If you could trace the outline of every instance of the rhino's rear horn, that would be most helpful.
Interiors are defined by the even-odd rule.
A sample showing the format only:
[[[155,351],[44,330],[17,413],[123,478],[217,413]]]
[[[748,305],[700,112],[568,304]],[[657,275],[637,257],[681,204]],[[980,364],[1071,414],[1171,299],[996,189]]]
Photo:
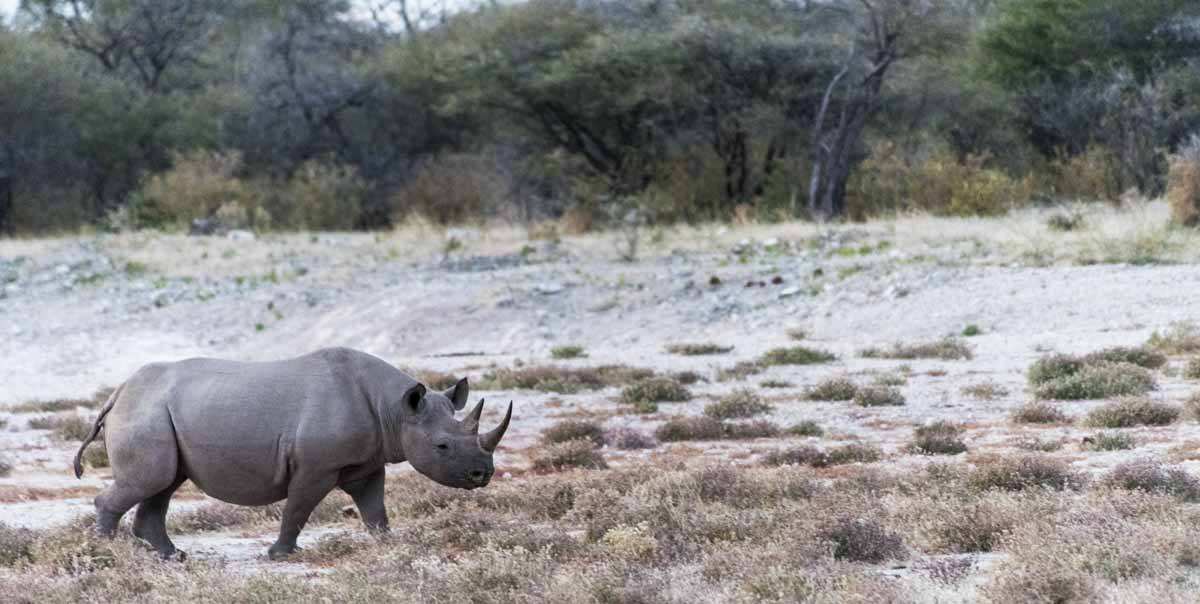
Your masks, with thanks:
[[[484,405],[484,400],[482,397],[477,404],[468,415],[464,418],[462,423],[465,429],[478,436],[479,423]]]
[[[512,402],[510,401],[506,414],[499,426],[483,435],[479,439],[479,444],[482,449],[490,453],[495,451],[508,428],[512,412]]]

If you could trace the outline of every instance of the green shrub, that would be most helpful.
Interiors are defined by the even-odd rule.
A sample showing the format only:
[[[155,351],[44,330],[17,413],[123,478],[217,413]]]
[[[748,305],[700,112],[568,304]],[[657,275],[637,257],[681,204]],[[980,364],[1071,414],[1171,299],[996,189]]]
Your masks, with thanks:
[[[1067,213],[1060,212],[1051,215],[1046,221],[1046,227],[1053,231],[1064,232],[1075,231],[1081,229],[1085,223],[1083,215],[1077,212]]]
[[[760,358],[759,364],[766,366],[793,365],[805,365],[832,362],[838,358],[834,355],[826,351],[814,349],[802,346],[794,346],[771,349]]]
[[[1085,364],[1122,363],[1128,363],[1149,369],[1158,369],[1167,363],[1167,357],[1161,353],[1146,347],[1112,347],[1084,355],[1083,360]]]
[[[840,377],[834,377],[825,379],[806,389],[803,396],[806,400],[823,401],[846,401],[853,400],[858,392],[858,387],[850,378]]]
[[[1059,409],[1047,403],[1039,401],[1023,405],[1014,410],[1011,417],[1014,423],[1023,424],[1045,424],[1070,423],[1071,419]]]
[[[708,417],[691,417],[669,420],[657,428],[655,435],[658,440],[664,442],[675,442],[697,440],[717,440],[722,438],[724,434],[724,427],[721,421]]]
[[[677,380],[669,377],[648,377],[637,381],[624,388],[619,396],[622,403],[629,404],[635,404],[647,402],[681,402],[689,400],[692,396],[690,391]]]
[[[1121,432],[1110,433],[1100,432],[1083,439],[1083,444],[1086,448],[1097,451],[1110,451],[1131,449],[1137,446],[1134,438],[1128,434]]]
[[[1122,428],[1146,425],[1153,426],[1161,426],[1173,423],[1181,413],[1181,408],[1144,397],[1125,397],[1117,401],[1095,408],[1088,414],[1086,422],[1089,426],[1104,428]]]
[[[567,359],[582,358],[587,356],[585,350],[582,346],[574,345],[563,345],[553,347],[550,352],[552,358],[557,359]]]
[[[708,404],[704,410],[705,415],[719,420],[745,418],[772,412],[773,407],[752,391],[747,389],[739,389],[723,397],[718,402]]]
[[[904,405],[906,401],[899,389],[893,387],[877,386],[866,386],[858,389],[853,399],[855,404],[861,407],[900,406]]]
[[[224,206],[228,215],[236,207],[241,210],[232,212],[248,224],[225,225],[238,228],[269,225],[249,225],[255,214],[254,210],[261,207],[262,198],[257,190],[237,177],[242,168],[242,158],[239,152],[211,152],[202,150],[173,156],[172,167],[168,170],[151,175],[134,197],[131,208],[136,226],[185,228],[193,219],[213,216]]]
[[[562,420],[545,429],[542,433],[542,443],[547,444],[556,444],[576,440],[589,440],[598,446],[604,444],[604,430],[598,423],[586,420]]]
[[[1030,384],[1036,386],[1044,384],[1057,379],[1073,376],[1083,369],[1084,363],[1082,359],[1073,355],[1059,354],[1055,354],[1039,358],[1032,364],[1027,373],[1027,377]]]
[[[982,400],[991,400],[1008,395],[1008,390],[994,382],[982,382],[981,383],[965,386],[960,390],[964,394]]]
[[[964,452],[968,449],[961,439],[964,430],[960,425],[944,421],[940,421],[919,427],[914,430],[914,439],[909,448],[915,453],[925,455],[953,455]]]
[[[974,337],[980,335],[982,332],[978,325],[973,324],[969,324],[962,330],[961,335],[964,337]]]
[[[608,467],[603,457],[597,449],[595,443],[586,439],[578,439],[554,444],[538,450],[532,455],[532,469],[536,472],[559,471],[572,468],[595,469],[604,469]]]
[[[29,529],[10,527],[0,522],[0,567],[13,567],[25,562],[33,562],[33,551],[37,535]]]
[[[1200,380],[1200,356],[1196,356],[1189,359],[1182,372],[1183,377],[1188,378],[1186,379]]]
[[[670,353],[679,355],[692,356],[713,355],[724,354],[731,352],[734,348],[733,346],[725,346],[714,343],[708,342],[706,343],[688,343],[674,344],[667,346],[666,350]]]
[[[1153,376],[1148,370],[1130,363],[1100,363],[1098,364],[1085,364],[1079,372],[1042,383],[1035,390],[1035,394],[1040,398],[1056,400],[1076,400],[1097,399],[1120,396],[1143,394],[1157,388],[1157,384]]]
[[[1038,487],[1060,490],[1067,488],[1078,480],[1066,462],[1045,456],[1025,455],[1004,458],[980,465],[968,475],[968,484],[979,490],[989,490],[993,489],[1015,491]]]
[[[774,389],[779,389],[790,388],[794,386],[791,382],[780,380],[775,380],[765,380],[760,383],[761,388]]]
[[[805,437],[823,437],[824,431],[815,421],[809,420],[804,420],[790,426],[785,432],[790,435]]]
[[[277,216],[286,224],[298,228],[317,230],[351,230],[358,225],[362,212],[362,207],[370,185],[359,176],[355,167],[332,164],[317,160],[309,160],[299,167],[288,181],[277,188],[280,199],[273,207],[272,215]],[[281,209],[289,208],[291,212]]]
[[[748,422],[730,422],[724,423],[722,427],[724,438],[733,440],[737,440],[761,438],[771,438],[779,435],[781,431],[779,426],[769,421],[759,420]]]
[[[966,344],[955,338],[946,338],[938,341],[914,344],[895,344],[889,349],[872,348],[863,350],[860,355],[865,358],[894,359],[906,360],[919,359],[966,360],[973,358],[972,352]]]

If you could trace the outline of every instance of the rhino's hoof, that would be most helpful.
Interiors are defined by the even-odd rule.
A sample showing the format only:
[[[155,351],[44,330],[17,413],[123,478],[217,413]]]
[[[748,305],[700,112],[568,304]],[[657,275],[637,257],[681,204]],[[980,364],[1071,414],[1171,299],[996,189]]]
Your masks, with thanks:
[[[268,551],[268,558],[273,561],[283,561],[288,559],[291,554],[302,549],[294,546],[289,548],[277,548],[273,546]]]
[[[186,561],[188,557],[186,553],[180,550],[175,550],[168,552],[159,552],[162,559],[167,561],[184,562]]]

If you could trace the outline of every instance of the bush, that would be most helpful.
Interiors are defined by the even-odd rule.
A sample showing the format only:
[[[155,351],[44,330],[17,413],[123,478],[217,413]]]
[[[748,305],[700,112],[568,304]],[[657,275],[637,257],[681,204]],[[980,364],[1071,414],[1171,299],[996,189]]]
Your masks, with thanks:
[[[1033,363],[1026,374],[1030,385],[1038,386],[1061,378],[1073,376],[1083,369],[1084,363],[1082,359],[1072,355],[1060,354],[1055,354],[1040,358]]]
[[[1046,221],[1047,228],[1053,231],[1064,232],[1068,232],[1081,229],[1085,223],[1083,216],[1079,212],[1065,213],[1060,212],[1051,215]]]
[[[1191,421],[1200,421],[1200,392],[1194,392],[1184,401],[1182,410]]]
[[[1011,416],[1014,423],[1023,424],[1037,424],[1070,423],[1071,419],[1058,408],[1043,402],[1032,402],[1015,409]]]
[[[717,402],[707,405],[704,410],[705,415],[719,420],[745,418],[772,412],[773,407],[752,391],[747,389],[739,389],[723,397]]]
[[[825,431],[815,422],[811,420],[805,420],[792,425],[787,429],[786,433],[793,436],[810,437],[822,437]]]
[[[736,440],[762,438],[770,438],[779,435],[780,431],[779,426],[769,421],[761,420],[750,422],[739,422],[727,423],[723,424],[724,438]]]
[[[1136,442],[1132,436],[1122,432],[1110,433],[1101,432],[1088,437],[1083,438],[1083,446],[1089,449],[1097,451],[1110,451],[1131,449],[1136,446]]]
[[[640,430],[627,427],[611,429],[603,434],[604,441],[607,445],[618,449],[625,450],[645,449],[654,447],[658,444],[651,436]]]
[[[243,166],[240,153],[235,151],[226,153],[202,151],[173,155],[173,165],[170,169],[150,176],[135,197],[131,209],[136,226],[186,228],[193,219],[213,217],[222,206],[228,206],[226,212],[235,207],[242,208],[243,220],[249,223],[255,215],[254,210],[261,207],[261,197],[256,190],[237,177]],[[270,225],[236,224],[225,226],[240,227],[250,226],[265,227]]]
[[[628,381],[644,379],[653,375],[652,370],[616,365],[608,365],[592,368],[578,368],[549,366],[498,369],[485,375],[476,386],[482,390],[528,389],[565,394],[571,394],[586,390],[594,390],[610,386],[619,385]]]
[[[1124,428],[1144,425],[1159,426],[1167,425],[1174,422],[1179,416],[1181,412],[1180,408],[1144,397],[1125,397],[1115,402],[1104,405],[1093,410],[1088,414],[1086,422],[1089,426],[1105,428]]]
[[[665,442],[675,442],[699,440],[744,439],[771,437],[779,434],[779,427],[770,422],[763,421],[743,423],[726,423],[708,416],[671,419],[659,426],[655,434],[658,440]]]
[[[944,421],[939,421],[934,423],[918,427],[914,432],[914,439],[910,446],[911,450],[915,453],[925,455],[953,455],[964,452],[968,449],[961,439],[963,428],[959,425]]]
[[[1188,360],[1182,372],[1183,377],[1195,380],[1200,379],[1200,356],[1196,356]]]
[[[1171,160],[1166,194],[1175,223],[1190,227],[1200,224],[1200,135],[1193,135],[1190,139]]]
[[[834,361],[837,357],[829,352],[801,346],[795,346],[771,349],[761,357],[759,364],[766,366],[793,365],[804,365],[825,363]]]
[[[1037,487],[1061,490],[1069,487],[1076,481],[1076,477],[1065,462],[1054,458],[1032,455],[1004,458],[980,465],[969,475],[968,482],[972,487],[981,490],[997,489],[1001,490],[1016,491]]]
[[[1148,346],[1168,354],[1187,354],[1200,352],[1200,326],[1190,321],[1172,323],[1168,329],[1161,333],[1156,330],[1147,341]]]
[[[316,160],[308,160],[279,189],[280,199],[271,213],[292,227],[316,230],[350,230],[359,225],[363,205],[370,186],[359,176],[355,167],[331,164]],[[291,208],[289,212],[281,208]]]
[[[6,477],[10,475],[14,468],[14,464],[6,457],[0,454],[0,477]]]
[[[981,382],[981,383],[965,386],[960,390],[964,394],[982,400],[991,400],[1008,395],[1008,390],[994,382]]]
[[[731,352],[734,346],[725,346],[709,342],[710,343],[686,343],[669,345],[666,349],[668,353],[689,356],[694,356],[724,354]]]
[[[879,386],[872,385],[858,389],[853,399],[855,404],[861,407],[896,406],[901,406],[905,404],[905,398],[899,389],[893,387]]]
[[[823,540],[830,541],[834,544],[833,555],[835,559],[856,562],[879,563],[890,560],[907,558],[907,553],[902,538],[870,519],[841,519],[829,527],[821,531],[819,535]]]
[[[1168,494],[1190,502],[1200,501],[1200,481],[1182,469],[1174,468],[1164,468],[1158,463],[1148,460],[1137,460],[1119,464],[1102,479],[1102,483],[1109,487],[1127,490],[1138,490],[1147,492]]]
[[[8,410],[13,413],[55,413],[75,410],[79,407],[91,408],[97,406],[97,401],[90,399],[68,399],[37,400],[25,402],[12,407]]]
[[[882,453],[877,447],[852,443],[823,451],[815,447],[806,445],[782,450],[773,451],[764,456],[764,463],[770,466],[793,465],[805,465],[817,468],[821,468],[852,463],[871,463],[882,459]]]
[[[1156,380],[1148,370],[1130,363],[1100,363],[1098,364],[1085,364],[1079,372],[1054,379],[1041,384],[1035,390],[1035,394],[1040,398],[1056,400],[1074,400],[1097,399],[1119,396],[1143,394],[1157,388]]]
[[[865,358],[894,359],[902,360],[925,359],[958,360],[969,360],[974,356],[966,344],[955,338],[946,338],[939,341],[906,345],[897,343],[889,349],[880,349],[874,348],[863,350],[860,355]]]
[[[598,446],[604,444],[604,430],[597,422],[584,420],[564,420],[556,423],[542,432],[542,443],[547,444],[556,444],[576,440],[588,440]]]
[[[763,380],[759,385],[763,388],[772,389],[779,389],[790,388],[794,386],[792,383],[784,380],[771,380]]]
[[[397,191],[393,199],[393,222],[400,223],[414,214],[444,225],[460,224],[483,219],[495,210],[498,203],[504,200],[509,186],[495,164],[487,155],[467,154],[445,154],[427,163],[402,187]]]
[[[1084,364],[1123,363],[1128,363],[1149,369],[1158,369],[1167,363],[1167,358],[1164,354],[1143,346],[1137,347],[1113,347],[1087,354],[1083,358]]]
[[[574,345],[563,345],[553,347],[550,352],[552,359],[567,359],[582,358],[587,356],[585,350],[582,346]]]
[[[690,391],[677,380],[669,377],[649,377],[637,381],[623,389],[620,395],[621,402],[628,404],[635,404],[647,402],[681,402],[689,400],[692,396]]]
[[[33,552],[36,536],[34,532],[27,529],[10,527],[0,522],[0,567],[13,567],[25,562],[33,562]]]
[[[719,370],[717,376],[718,381],[737,381],[762,372],[764,368],[762,364],[756,361],[742,361],[731,367]]]
[[[823,401],[846,401],[853,400],[858,392],[858,386],[850,379],[843,377],[835,377],[823,380],[805,390],[803,396],[806,400]]]
[[[604,469],[608,467],[603,457],[597,449],[594,442],[584,439],[579,439],[551,445],[535,452],[532,456],[532,469],[537,472],[544,472],[559,471],[572,468],[593,469]]]

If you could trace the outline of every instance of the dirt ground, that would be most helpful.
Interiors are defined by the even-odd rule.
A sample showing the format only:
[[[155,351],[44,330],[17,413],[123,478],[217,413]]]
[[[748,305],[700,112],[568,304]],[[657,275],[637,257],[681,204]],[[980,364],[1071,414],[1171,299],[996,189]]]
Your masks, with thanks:
[[[1044,225],[1051,210],[1029,210],[997,219],[942,219],[919,216],[852,225],[793,224],[645,229],[636,261],[619,260],[612,233],[532,238],[526,229],[405,227],[387,234],[301,234],[213,237],[145,233],[0,240],[0,414],[0,451],[16,468],[0,481],[0,522],[36,529],[64,526],[91,510],[90,498],[112,478],[108,470],[91,469],[78,481],[68,467],[77,444],[27,426],[38,413],[6,413],[3,405],[60,397],[88,397],[99,388],[116,385],[144,363],[204,356],[249,360],[279,359],[331,345],[362,349],[401,367],[465,375],[478,382],[492,369],[532,364],[584,367],[617,363],[664,372],[695,371],[705,379],[690,387],[695,397],[646,416],[622,411],[616,387],[576,394],[473,390],[491,404],[482,423],[493,426],[508,399],[515,402],[514,422],[497,456],[497,482],[527,470],[541,431],[562,418],[582,417],[651,431],[669,417],[701,414],[705,405],[737,389],[779,380],[791,386],[760,391],[775,407],[765,418],[784,426],[811,419],[826,427],[826,441],[857,441],[879,446],[888,469],[923,468],[930,459],[906,451],[914,427],[945,419],[965,425],[966,460],[1015,452],[1023,437],[1063,441],[1074,470],[1096,476],[1133,457],[1172,459],[1187,471],[1200,472],[1200,462],[1179,454],[1181,444],[1200,443],[1200,427],[1192,421],[1127,430],[1140,444],[1136,449],[1084,454],[1077,443],[1096,431],[1077,424],[1033,428],[1009,422],[1011,410],[1033,399],[1025,377],[1031,363],[1049,352],[1085,353],[1111,346],[1135,346],[1179,321],[1200,321],[1200,237],[1166,228],[1166,209],[1158,202],[1131,208],[1080,206],[1086,228],[1061,234]],[[273,534],[220,531],[182,536],[175,541],[197,559],[221,559],[234,571],[321,573],[302,563],[268,564],[264,555]],[[647,451],[604,450],[609,463],[618,467],[663,457],[753,465],[782,438],[664,444]],[[905,374],[904,406],[864,408],[840,402],[802,402],[800,392],[824,378],[846,375],[862,383],[883,372]],[[740,380],[718,380],[720,370],[797,342],[837,354],[835,363],[774,367]],[[980,334],[963,339],[974,354],[970,360],[862,358],[862,349],[955,337],[975,325]],[[1190,395],[1196,383],[1169,369],[1158,377],[1157,399],[1178,402]],[[707,341],[734,348],[727,354],[700,357],[668,354],[668,344]],[[976,555],[973,580],[982,581],[1002,553]],[[963,394],[963,387],[993,383],[1002,394],[986,401]],[[583,346],[586,358],[550,360],[553,346]],[[205,505],[202,493],[179,497],[172,511]],[[1068,415],[1082,415],[1096,401],[1059,402]],[[333,528],[314,525],[302,535],[301,545],[311,544]],[[403,465],[389,472],[411,474]]]

